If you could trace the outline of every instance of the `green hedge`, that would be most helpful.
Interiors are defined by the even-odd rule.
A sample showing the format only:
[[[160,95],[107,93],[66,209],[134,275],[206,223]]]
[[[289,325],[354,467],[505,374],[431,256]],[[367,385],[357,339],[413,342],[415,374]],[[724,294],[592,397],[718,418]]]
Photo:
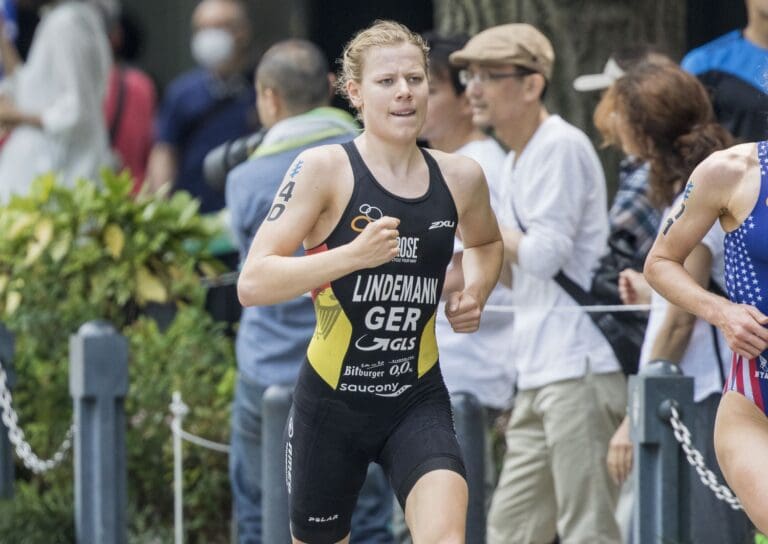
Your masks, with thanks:
[[[217,441],[227,441],[235,367],[232,341],[204,310],[205,292],[199,276],[214,276],[222,267],[203,249],[218,233],[218,226],[198,214],[198,203],[182,192],[167,199],[141,195],[135,200],[130,195],[130,177],[105,172],[99,184],[82,180],[72,189],[57,186],[52,175],[36,181],[28,197],[14,197],[0,212],[0,319],[17,336],[15,365],[18,377],[13,400],[28,439],[41,458],[50,455],[60,442],[73,417],[68,389],[68,337],[84,322],[97,318],[110,320],[130,341],[130,389],[126,402],[130,540],[134,542],[169,542],[172,534],[172,452],[168,408],[173,390],[180,390],[191,411],[184,424],[189,431]],[[0,542],[31,543],[72,542],[74,537],[72,465],[70,461],[43,476],[34,476],[17,463],[16,499],[0,504]],[[185,509],[187,542],[228,542],[230,506],[226,455],[185,446]],[[145,310],[155,304],[170,305],[177,311],[173,322],[163,332]]]

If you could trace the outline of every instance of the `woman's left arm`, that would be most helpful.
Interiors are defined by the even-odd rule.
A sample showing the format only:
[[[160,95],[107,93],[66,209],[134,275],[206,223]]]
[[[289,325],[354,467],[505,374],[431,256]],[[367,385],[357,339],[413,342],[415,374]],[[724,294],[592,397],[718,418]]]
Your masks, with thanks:
[[[449,293],[446,298],[446,316],[456,332],[474,332],[479,327],[480,315],[488,297],[498,280],[503,258],[503,246],[496,218],[491,208],[488,187],[482,170],[476,162],[465,157],[453,156],[450,161],[449,175],[447,179],[455,201],[459,217],[459,229],[464,248],[462,263],[464,278],[464,286],[462,290]]]

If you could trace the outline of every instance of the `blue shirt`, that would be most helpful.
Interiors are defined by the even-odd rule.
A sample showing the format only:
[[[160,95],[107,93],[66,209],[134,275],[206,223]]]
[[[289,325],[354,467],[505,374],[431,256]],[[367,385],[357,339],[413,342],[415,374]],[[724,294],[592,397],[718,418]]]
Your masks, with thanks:
[[[182,75],[172,82],[166,92],[158,116],[156,130],[158,142],[170,144],[176,148],[178,159],[178,174],[173,187],[178,190],[185,190],[201,200],[201,212],[212,212],[224,207],[224,193],[213,189],[205,183],[202,166],[206,154],[215,147],[225,142],[248,134],[257,129],[254,88],[243,78],[238,77],[228,82],[220,80],[206,70],[198,69]]]
[[[295,383],[315,326],[315,315],[312,300],[306,295],[283,303],[266,306],[247,307],[243,311],[236,341],[236,356],[240,373],[249,381],[265,385]],[[297,156],[306,149],[320,145],[342,143],[350,140],[357,134],[350,132],[346,134],[308,142],[274,154],[257,156],[235,168],[227,177],[226,198],[231,224],[241,255],[244,260],[255,233],[270,210],[273,200],[286,172]],[[303,248],[298,248],[296,255],[304,255]]]
[[[735,30],[691,51],[686,55],[681,64],[684,69],[697,76],[709,91],[718,121],[736,137],[746,141],[761,141],[768,132],[768,95],[765,90],[765,75],[768,68],[768,50],[754,44],[745,39],[741,30]]]

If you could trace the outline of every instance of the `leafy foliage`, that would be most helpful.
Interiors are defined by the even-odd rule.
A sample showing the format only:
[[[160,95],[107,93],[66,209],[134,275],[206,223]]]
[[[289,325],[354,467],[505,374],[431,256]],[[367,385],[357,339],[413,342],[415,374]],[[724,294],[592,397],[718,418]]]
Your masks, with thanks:
[[[197,308],[187,307],[179,312],[171,326],[162,333],[153,319],[144,316],[126,329],[131,349],[131,389],[126,408],[130,418],[127,442],[129,465],[128,481],[131,496],[137,505],[151,505],[151,509],[145,509],[145,517],[154,522],[149,526],[165,523],[173,517],[173,454],[169,428],[169,407],[172,391],[181,391],[183,401],[192,409],[184,422],[184,428],[194,434],[219,442],[227,442],[229,427],[228,415],[235,376],[231,343],[223,333],[223,325],[215,324],[205,312]],[[215,542],[214,538],[227,537],[229,518],[229,491],[226,455],[184,444],[184,490],[185,524],[189,542]]]
[[[57,185],[53,176],[38,178],[27,197],[14,197],[0,212],[0,319],[16,336],[15,368],[19,379],[13,394],[20,421],[34,450],[44,457],[56,450],[73,418],[68,388],[68,339],[84,321],[106,318],[129,339],[131,348],[130,371],[131,384],[126,404],[128,431],[129,499],[135,532],[146,526],[159,535],[172,524],[172,453],[168,416],[172,390],[180,390],[192,411],[185,424],[191,432],[225,442],[234,371],[234,355],[229,337],[203,310],[205,295],[199,274],[214,275],[223,267],[206,253],[206,245],[218,232],[218,227],[198,214],[198,203],[183,192],[166,199],[144,196],[132,199],[130,177],[104,172],[100,185],[81,179],[73,190]],[[185,450],[185,509],[189,542],[214,542],[228,531],[228,494],[226,456],[187,446]],[[0,535],[25,535],[23,542],[50,542],[51,531],[38,541],[24,524],[47,511],[71,520],[72,496],[71,462],[40,477],[35,477],[19,465],[17,469],[18,489],[12,516],[0,515],[9,525],[0,525]],[[159,304],[177,309],[175,319],[164,332],[146,313]]]
[[[36,485],[22,481],[16,485],[14,500],[0,503],[0,544],[70,544],[75,541],[75,524],[73,512],[73,502],[72,489],[59,487],[42,491]]]

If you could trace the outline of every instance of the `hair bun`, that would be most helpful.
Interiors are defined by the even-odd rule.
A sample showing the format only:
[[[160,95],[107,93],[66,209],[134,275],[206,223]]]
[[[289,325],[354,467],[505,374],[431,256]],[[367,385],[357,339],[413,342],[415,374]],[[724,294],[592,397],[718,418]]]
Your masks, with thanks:
[[[689,132],[678,137],[673,144],[675,149],[683,159],[684,169],[690,174],[694,168],[715,150],[721,149],[730,143],[731,139],[730,133],[720,125],[714,122],[708,122],[694,125]]]

